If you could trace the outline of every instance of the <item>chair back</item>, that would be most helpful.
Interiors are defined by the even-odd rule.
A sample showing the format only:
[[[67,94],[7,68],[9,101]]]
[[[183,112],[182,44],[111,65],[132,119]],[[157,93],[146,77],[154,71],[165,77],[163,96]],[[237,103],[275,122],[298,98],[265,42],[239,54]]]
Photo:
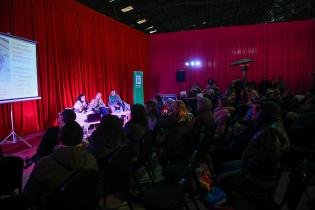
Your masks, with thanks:
[[[67,180],[60,185],[56,191],[48,194],[43,195],[41,201],[41,209],[46,210],[54,210],[52,209],[67,210],[71,209],[82,210],[90,209],[92,210],[96,209],[98,201],[98,178],[99,176],[97,171],[91,170],[84,170],[78,171],[73,173]]]
[[[147,161],[150,155],[151,154],[156,141],[156,139],[155,135],[153,131],[147,131],[147,132],[142,139],[140,149],[140,154],[139,152],[138,158],[134,166],[136,169],[140,167],[144,166],[144,165]]]
[[[21,193],[22,189],[22,184],[23,170],[24,162],[22,158],[14,156],[10,156],[8,157],[4,157],[2,161],[1,160],[0,169],[1,173],[0,174],[0,195],[6,195],[17,189],[18,189],[19,193]]]
[[[21,195],[10,195],[6,196],[2,196],[0,199],[0,209],[3,210],[29,210],[30,206],[30,204],[27,198]]]
[[[199,139],[199,143],[197,147],[197,149],[200,154],[200,155],[204,155],[209,152],[211,144],[211,143],[213,136],[213,131],[211,131],[207,130],[207,126],[203,124],[200,131]]]
[[[104,171],[104,191],[105,195],[126,190],[129,188],[129,184],[130,168],[132,151],[130,147],[128,146],[124,146],[122,147],[117,149],[108,159],[102,163],[105,164]]]

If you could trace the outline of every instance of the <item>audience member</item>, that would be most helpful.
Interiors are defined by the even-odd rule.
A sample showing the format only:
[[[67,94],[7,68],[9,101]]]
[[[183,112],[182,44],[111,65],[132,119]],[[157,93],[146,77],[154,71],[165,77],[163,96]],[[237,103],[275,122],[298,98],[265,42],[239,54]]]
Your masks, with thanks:
[[[27,158],[25,161],[26,165],[25,166],[26,168],[33,164],[33,163],[37,161],[42,157],[49,155],[52,151],[54,147],[58,144],[58,137],[60,133],[60,129],[66,124],[75,122],[76,116],[76,115],[73,110],[69,109],[64,109],[62,113],[58,113],[58,126],[49,127],[43,136],[43,137],[37,149],[35,154],[30,158]]]
[[[154,100],[153,100],[156,104],[158,115],[160,116],[162,112],[163,107],[163,103],[162,96],[161,94],[157,94],[154,96]]]
[[[280,90],[281,94],[283,94],[285,89],[285,83],[282,77],[278,77],[277,84],[278,82],[278,89]]]
[[[28,181],[23,191],[23,193],[30,201],[32,205],[38,207],[40,203],[41,196],[47,193],[52,193],[57,190],[58,187],[73,174],[81,170],[89,169],[92,170],[97,170],[97,166],[95,158],[90,154],[86,150],[83,146],[82,141],[83,133],[82,129],[79,124],[75,122],[65,124],[60,131],[60,138],[61,144],[57,147],[55,151],[49,155],[39,160],[32,172]]]
[[[292,144],[300,146],[311,149],[311,148],[315,148],[315,142],[314,142],[312,137],[315,129],[315,95],[312,96],[307,98],[306,98],[301,108],[301,112],[296,115],[295,119],[296,119],[291,126],[290,131]]]
[[[198,116],[196,117],[193,129],[193,134],[194,140],[197,146],[200,135],[202,127],[204,127],[205,131],[206,131],[210,132],[214,134],[215,128],[215,124],[213,115],[212,110],[212,105],[211,101],[207,98],[203,97],[204,98],[200,98],[197,103],[197,108]]]
[[[146,102],[146,110],[148,122],[148,129],[153,131],[155,128],[157,124],[159,117],[157,108],[157,104],[153,101],[152,102],[151,100]]]
[[[230,118],[230,117],[235,110],[231,101],[228,97],[223,97],[225,98],[220,99],[217,106],[214,111],[214,117],[216,128],[216,134],[219,136],[224,138],[226,135],[226,129],[228,125],[228,121]]]
[[[274,90],[274,89],[278,88],[278,85],[276,79],[272,79],[270,83],[270,88]]]
[[[87,149],[96,159],[97,160],[103,159],[107,157],[118,148],[125,145],[127,142],[127,138],[123,130],[122,123],[120,119],[117,116],[113,115],[106,115],[102,117],[100,125],[97,128],[92,134],[89,139],[89,143]]]
[[[234,161],[225,163],[222,168],[223,173],[218,176],[218,182],[220,186],[228,192],[235,183],[245,189],[254,184],[258,186],[267,188],[269,186],[273,186],[276,181],[276,177],[279,172],[282,159],[287,152],[289,147],[289,143],[287,135],[283,127],[281,117],[281,109],[276,103],[270,102],[266,102],[262,107],[257,119],[257,131],[249,143],[242,156],[241,161]]]
[[[144,106],[140,104],[136,104],[131,107],[131,121],[127,122],[124,128],[124,130],[128,138],[129,143],[133,151],[133,157],[135,158],[138,156],[140,148],[141,141],[146,133],[148,128],[147,127],[147,118],[146,111]]]
[[[315,144],[310,137],[315,129],[315,96],[310,91],[304,96],[293,96],[285,88],[285,84],[281,76],[269,82],[266,77],[260,82],[258,90],[256,82],[247,82],[247,88],[242,80],[236,79],[231,83],[222,95],[212,79],[208,80],[206,89],[190,102],[170,99],[163,105],[162,95],[156,94],[153,100],[147,101],[145,106],[138,104],[131,106],[131,120],[122,128],[123,124],[119,118],[113,115],[106,115],[102,117],[100,124],[90,137],[87,149],[82,145],[82,129],[75,121],[76,115],[72,110],[66,109],[58,115],[58,126],[52,127],[47,130],[34,156],[25,162],[29,165],[34,162],[38,161],[23,191],[24,195],[29,198],[33,206],[38,206],[42,194],[53,192],[75,172],[86,169],[98,170],[100,174],[100,189],[103,185],[103,179],[106,168],[103,163],[115,151],[122,146],[129,145],[133,151],[133,162],[137,159],[140,152],[142,140],[149,130],[157,132],[158,141],[156,150],[161,166],[173,163],[182,163],[188,160],[199,145],[200,134],[204,131],[215,134],[215,138],[211,139],[211,160],[218,185],[226,192],[238,190],[235,186],[240,186],[241,190],[252,191],[261,187],[266,188],[275,186],[281,167],[282,161],[289,149],[289,142],[286,130],[290,133],[290,145],[308,148],[315,148]],[[117,94],[112,92],[110,98],[111,106],[124,109],[124,103]],[[87,110],[84,93],[78,97],[74,110],[80,112]],[[99,92],[91,104],[95,111],[100,110],[105,106]],[[196,94],[200,92],[200,87],[196,81],[190,89]],[[196,119],[187,109],[192,102],[196,111]],[[0,164],[2,155],[0,147]],[[99,195],[103,195],[102,188]]]
[[[244,121],[252,121],[256,119],[257,112],[258,110],[259,105],[260,107],[259,100],[259,96],[256,90],[251,90],[247,104],[248,107],[246,115],[244,117]]]
[[[264,77],[262,81],[260,82],[259,87],[259,94],[261,95],[265,95],[267,90],[270,88],[270,84],[267,77]]]
[[[201,89],[198,82],[196,81],[195,81],[192,86],[190,90],[196,93],[200,93],[201,91]]]
[[[215,106],[217,105],[218,98],[217,95],[216,95],[214,90],[212,89],[207,89],[203,91],[203,95],[204,97],[209,99],[210,100],[211,100],[213,106],[212,107],[212,111],[214,107]]]
[[[161,117],[166,118],[167,116],[172,114],[173,110],[172,110],[174,106],[175,102],[175,100],[174,99],[168,98],[166,102],[163,106],[161,114]]]
[[[191,113],[189,113],[183,101],[177,100],[176,102],[171,104],[169,113],[166,119],[160,119],[158,126],[167,130],[166,136],[164,140],[160,146],[162,147],[160,155],[160,160],[162,164],[164,164],[169,161],[186,158],[190,155],[193,149],[192,132],[193,122],[193,117]]]

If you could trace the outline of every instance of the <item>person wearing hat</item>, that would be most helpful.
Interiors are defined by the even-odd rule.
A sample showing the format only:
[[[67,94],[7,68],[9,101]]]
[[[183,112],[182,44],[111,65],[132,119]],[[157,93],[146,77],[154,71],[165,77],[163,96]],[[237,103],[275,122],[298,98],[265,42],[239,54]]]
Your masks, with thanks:
[[[64,109],[62,112],[58,113],[58,118],[57,120],[58,124],[57,126],[53,126],[47,129],[39,145],[35,154],[30,158],[26,158],[25,161],[25,168],[27,168],[33,164],[35,162],[36,162],[42,157],[49,155],[52,151],[54,147],[58,144],[58,137],[60,129],[65,125],[65,124],[74,122],[76,118],[76,116],[75,112],[71,109]]]

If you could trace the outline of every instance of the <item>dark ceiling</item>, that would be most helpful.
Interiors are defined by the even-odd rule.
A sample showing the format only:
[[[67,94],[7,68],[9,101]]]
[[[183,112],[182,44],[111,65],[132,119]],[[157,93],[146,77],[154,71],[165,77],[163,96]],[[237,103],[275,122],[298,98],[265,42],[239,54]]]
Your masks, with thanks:
[[[315,18],[315,0],[210,0],[206,1],[198,0],[133,0],[76,0],[79,2],[99,12],[115,19],[139,30],[146,33],[157,33],[178,31],[214,27],[251,24],[297,20]],[[121,9],[132,5],[133,10],[123,13]],[[146,19],[146,22],[139,24],[136,22],[142,19]]]

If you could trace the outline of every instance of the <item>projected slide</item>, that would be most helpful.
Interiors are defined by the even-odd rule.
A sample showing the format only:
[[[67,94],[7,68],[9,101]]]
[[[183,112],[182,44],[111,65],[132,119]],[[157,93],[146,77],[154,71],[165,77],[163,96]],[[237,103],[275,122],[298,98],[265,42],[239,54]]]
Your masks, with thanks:
[[[30,100],[39,98],[38,95],[37,70],[36,49],[36,43],[3,34],[0,34],[0,103],[4,103],[17,101]]]

